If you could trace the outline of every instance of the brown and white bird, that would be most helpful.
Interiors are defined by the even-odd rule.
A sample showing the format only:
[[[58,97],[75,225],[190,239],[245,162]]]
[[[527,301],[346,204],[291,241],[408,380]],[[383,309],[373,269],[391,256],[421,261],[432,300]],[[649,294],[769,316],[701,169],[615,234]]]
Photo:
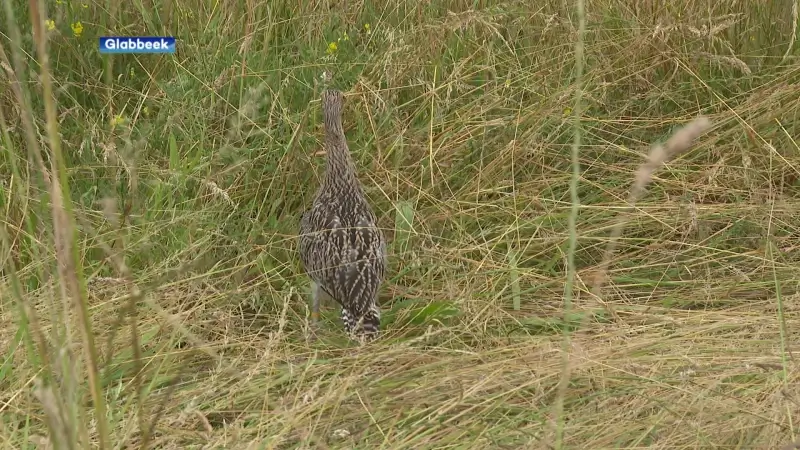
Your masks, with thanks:
[[[380,325],[380,310],[377,299],[380,286],[384,280],[387,264],[386,240],[382,232],[377,226],[376,216],[369,204],[357,175],[356,167],[349,150],[342,124],[343,94],[336,90],[326,90],[322,96],[322,108],[325,128],[324,145],[326,156],[326,166],[324,178],[310,209],[303,214],[300,224],[299,255],[302,263],[312,282],[312,324],[316,327],[318,323],[320,302],[323,296],[331,298],[342,306],[341,316],[346,332],[357,339],[372,340],[378,336]]]

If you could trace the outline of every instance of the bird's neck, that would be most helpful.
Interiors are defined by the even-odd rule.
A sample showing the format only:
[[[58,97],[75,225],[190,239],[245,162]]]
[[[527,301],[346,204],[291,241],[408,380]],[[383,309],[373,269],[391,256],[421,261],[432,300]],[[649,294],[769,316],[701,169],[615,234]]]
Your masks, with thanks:
[[[351,185],[357,185],[356,167],[349,150],[347,143],[341,124],[336,127],[327,127],[324,146],[326,154],[326,163],[325,184],[329,185],[334,184],[340,185],[344,184]]]

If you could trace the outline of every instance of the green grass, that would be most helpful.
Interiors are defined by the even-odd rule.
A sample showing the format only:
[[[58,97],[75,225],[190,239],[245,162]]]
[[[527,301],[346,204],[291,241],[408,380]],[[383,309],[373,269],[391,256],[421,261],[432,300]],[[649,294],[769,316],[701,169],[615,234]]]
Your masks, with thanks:
[[[778,448],[797,439],[799,375],[792,355],[800,326],[797,275],[800,264],[800,121],[798,18],[791,2],[674,2],[664,6],[616,0],[587,1],[583,59],[575,54],[580,15],[574,2],[356,2],[165,2],[101,3],[66,0],[42,5],[13,0],[0,11],[0,109],[0,447],[9,448],[495,449],[500,448]],[[334,304],[324,307],[321,340],[308,340],[308,282],[296,255],[297,225],[322,176],[320,95],[325,71],[346,95],[345,129],[367,191],[391,244],[390,271],[381,295],[385,337],[360,349],[345,340]],[[652,175],[642,196],[630,193],[651,148],[702,114],[714,126]],[[176,35],[178,54],[101,56],[96,37],[118,35]],[[574,149],[580,171],[572,192]]]

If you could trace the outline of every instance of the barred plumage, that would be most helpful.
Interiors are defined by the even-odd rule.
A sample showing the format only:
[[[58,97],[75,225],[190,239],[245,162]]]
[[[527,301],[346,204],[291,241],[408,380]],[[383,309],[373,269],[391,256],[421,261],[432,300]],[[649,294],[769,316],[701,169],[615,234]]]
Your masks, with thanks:
[[[387,264],[386,243],[383,233],[377,226],[377,219],[368,202],[358,178],[355,165],[351,157],[342,125],[342,92],[334,90],[326,90],[321,98],[325,130],[324,147],[326,154],[326,167],[325,176],[310,209],[304,213],[300,225],[299,256],[312,282],[312,319],[315,325],[318,319],[320,301],[323,295],[333,299],[342,306],[342,318],[346,332],[369,339],[376,338],[379,332],[380,311],[377,299],[379,287],[383,282]]]

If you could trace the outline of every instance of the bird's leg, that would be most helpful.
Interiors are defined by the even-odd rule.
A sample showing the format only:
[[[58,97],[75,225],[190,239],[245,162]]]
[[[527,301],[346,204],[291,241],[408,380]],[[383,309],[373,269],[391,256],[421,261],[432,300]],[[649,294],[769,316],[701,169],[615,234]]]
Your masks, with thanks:
[[[311,314],[311,325],[314,330],[319,329],[320,306],[322,291],[321,287],[317,283],[312,280],[311,283],[311,293],[312,297]]]

